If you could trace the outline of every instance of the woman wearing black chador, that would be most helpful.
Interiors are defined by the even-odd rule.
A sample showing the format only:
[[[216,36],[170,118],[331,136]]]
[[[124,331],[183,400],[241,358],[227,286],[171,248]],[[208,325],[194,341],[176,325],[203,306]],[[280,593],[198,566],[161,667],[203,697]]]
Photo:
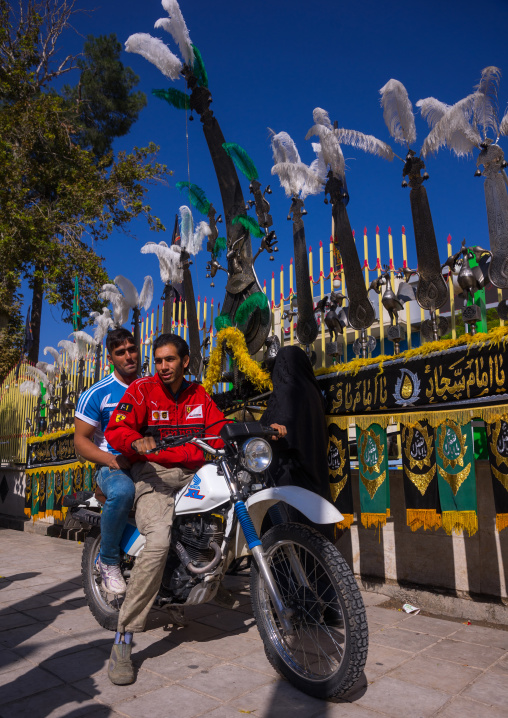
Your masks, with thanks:
[[[266,410],[261,418],[261,422],[265,427],[276,423],[285,426],[287,430],[287,436],[272,443],[273,460],[268,472],[275,486],[295,485],[314,492],[331,502],[328,460],[328,435],[324,407],[324,400],[313,372],[312,366],[305,352],[297,346],[288,346],[280,349],[276,355],[272,373],[273,391],[269,398]],[[322,525],[313,525],[330,539],[329,533],[333,534],[333,527]],[[296,519],[291,509],[291,519],[309,523],[300,513]]]

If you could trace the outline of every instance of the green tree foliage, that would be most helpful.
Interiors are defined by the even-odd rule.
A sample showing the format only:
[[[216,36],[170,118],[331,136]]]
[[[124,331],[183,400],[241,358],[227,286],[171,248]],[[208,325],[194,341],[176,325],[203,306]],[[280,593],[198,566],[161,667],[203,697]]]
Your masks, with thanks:
[[[128,231],[129,221],[142,215],[152,230],[163,228],[159,219],[153,215],[145,199],[148,184],[164,180],[168,169],[156,161],[157,146],[153,145],[114,155],[111,149],[113,138],[126,134],[146,101],[143,94],[132,90],[139,79],[119,61],[120,46],[115,37],[87,38],[82,59],[68,56],[55,62],[60,35],[66,28],[74,11],[74,0],[20,0],[16,13],[8,0],[0,0],[0,265],[3,271],[0,280],[0,322],[9,321],[8,346],[1,349],[19,348],[23,323],[19,310],[19,287],[24,277],[34,293],[31,298],[34,344],[30,357],[34,362],[38,358],[42,300],[61,307],[64,319],[69,321],[72,308],[73,276],[79,274],[82,310],[85,315],[97,306],[97,290],[107,279],[102,259],[94,249],[98,241],[107,239],[113,230]],[[73,69],[80,70],[80,82],[74,89],[68,85],[60,95],[55,92],[52,81]]]
[[[88,37],[83,50],[84,57],[77,60],[77,66],[80,71],[80,79],[78,85],[74,87],[66,85],[61,93],[77,110],[77,122],[80,128],[77,140],[83,148],[92,150],[96,157],[101,158],[112,150],[112,139],[126,135],[141,110],[146,104],[146,94],[133,90],[140,80],[137,75],[120,61],[121,45],[114,34],[108,36]]]

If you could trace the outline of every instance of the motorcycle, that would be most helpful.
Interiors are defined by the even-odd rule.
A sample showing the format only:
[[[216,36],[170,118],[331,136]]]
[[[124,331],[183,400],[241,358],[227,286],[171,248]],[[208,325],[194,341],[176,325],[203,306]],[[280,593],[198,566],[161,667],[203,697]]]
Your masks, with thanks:
[[[344,518],[333,505],[316,494],[296,486],[269,487],[266,471],[272,459],[271,446],[265,437],[276,434],[273,429],[266,429],[258,422],[226,424],[219,433],[225,448],[215,449],[208,442],[219,437],[166,437],[157,444],[157,450],[194,442],[210,461],[197,471],[191,482],[176,495],[170,549],[156,604],[172,608],[206,603],[214,598],[229,566],[242,557],[251,556],[250,592],[253,612],[268,660],[277,671],[304,693],[321,698],[342,696],[353,687],[364,669],[368,647],[368,629],[364,604],[355,578],[346,562],[335,546],[316,530],[306,525],[284,522],[279,506],[289,505],[317,524],[336,524]],[[71,517],[89,530],[82,557],[82,573],[85,596],[91,612],[102,627],[115,631],[121,600],[104,591],[97,565],[100,547],[100,503],[90,494],[64,497]],[[121,541],[122,558],[121,569],[127,582],[136,558],[143,549],[145,539],[129,519]],[[260,536],[268,512],[273,526]]]

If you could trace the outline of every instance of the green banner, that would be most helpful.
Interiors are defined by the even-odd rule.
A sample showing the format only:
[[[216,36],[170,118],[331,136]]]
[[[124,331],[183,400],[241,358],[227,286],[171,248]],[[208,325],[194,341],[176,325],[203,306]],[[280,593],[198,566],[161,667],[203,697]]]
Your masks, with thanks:
[[[390,513],[390,504],[388,466],[388,456],[386,431],[377,424],[373,423],[365,431],[356,426],[359,466],[361,519],[362,525],[366,528],[373,526],[378,527],[386,525],[386,520]]]
[[[438,479],[439,495],[442,511],[442,525],[447,533],[467,531],[470,536],[477,532],[478,526],[473,437],[471,423],[461,425],[451,419],[447,419],[437,428],[436,443],[436,457],[438,469]]]

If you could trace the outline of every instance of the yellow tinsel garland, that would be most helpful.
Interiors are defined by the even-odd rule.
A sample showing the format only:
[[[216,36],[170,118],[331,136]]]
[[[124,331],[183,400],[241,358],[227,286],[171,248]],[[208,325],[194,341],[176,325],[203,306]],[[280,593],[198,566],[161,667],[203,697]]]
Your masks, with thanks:
[[[210,355],[210,359],[206,376],[203,382],[203,386],[208,393],[212,393],[213,385],[220,382],[222,358],[222,344],[224,340],[227,346],[232,350],[234,358],[240,371],[244,373],[248,379],[255,387],[261,391],[273,390],[273,387],[269,373],[262,369],[260,363],[250,357],[247,347],[244,334],[237,328],[231,327],[227,327],[218,332],[217,337],[217,345]]]
[[[34,436],[27,439],[28,444],[39,442],[51,440],[58,438],[67,434],[73,434],[76,428],[72,427],[71,428],[57,431],[48,434],[44,434],[41,436]]]
[[[314,372],[316,376],[335,373],[356,375],[363,367],[375,364],[379,364],[379,373],[383,373],[383,362],[402,359],[406,361],[413,358],[426,356],[433,353],[464,345],[472,346],[481,346],[489,342],[498,345],[508,340],[508,326],[495,328],[486,333],[478,333],[474,335],[466,334],[456,339],[440,340],[426,343],[418,347],[406,350],[398,355],[383,355],[367,358],[357,358],[345,364],[336,364],[330,367],[319,369]]]

